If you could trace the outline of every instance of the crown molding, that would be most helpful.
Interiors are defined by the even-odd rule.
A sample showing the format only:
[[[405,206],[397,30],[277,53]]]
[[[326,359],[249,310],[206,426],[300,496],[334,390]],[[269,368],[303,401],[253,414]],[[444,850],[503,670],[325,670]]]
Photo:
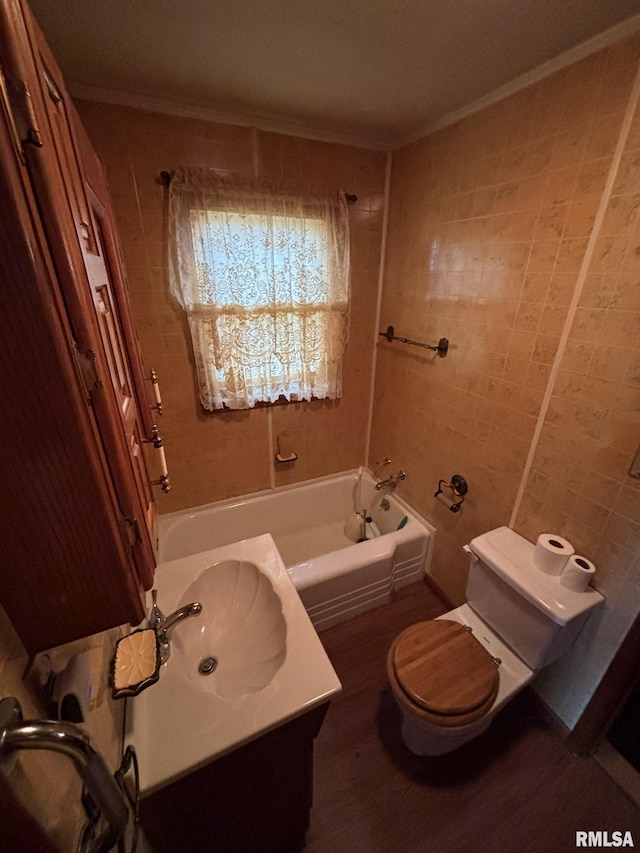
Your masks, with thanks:
[[[67,89],[73,98],[82,99],[147,111],[223,124],[256,128],[263,131],[310,139],[318,141],[382,151],[389,151],[389,139],[371,136],[362,136],[348,132],[339,132],[319,128],[303,122],[287,122],[256,115],[226,111],[173,102],[147,96],[90,86],[69,79]]]
[[[394,140],[391,146],[392,150],[403,147],[465,118],[523,89],[592,54],[640,31],[640,13],[608,29],[566,52],[519,76],[466,106],[445,115],[436,121],[422,126],[407,136]]]

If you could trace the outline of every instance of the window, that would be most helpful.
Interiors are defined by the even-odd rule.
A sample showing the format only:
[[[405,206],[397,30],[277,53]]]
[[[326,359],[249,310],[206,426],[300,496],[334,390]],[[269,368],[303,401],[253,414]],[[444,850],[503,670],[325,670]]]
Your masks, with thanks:
[[[310,195],[233,178],[222,178],[207,170],[183,169],[175,174],[170,184],[171,290],[187,313],[197,368],[201,403],[207,409],[249,409],[259,402],[274,402],[283,395],[289,401],[341,397],[342,357],[348,336],[349,280],[349,234],[345,194]]]

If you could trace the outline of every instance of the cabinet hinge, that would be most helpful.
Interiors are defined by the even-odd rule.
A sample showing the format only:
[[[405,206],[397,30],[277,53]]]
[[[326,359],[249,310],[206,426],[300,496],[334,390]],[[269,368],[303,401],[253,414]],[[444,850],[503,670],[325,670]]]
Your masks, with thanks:
[[[10,101],[5,77],[0,68],[0,96],[2,103],[2,108],[7,120],[15,149],[21,163],[25,166],[25,159],[19,132],[17,128]]]
[[[16,135],[21,151],[26,144],[36,148],[43,147],[42,135],[39,129],[31,94],[27,85],[23,80],[2,77],[2,96],[11,119],[13,131]]]
[[[26,83],[22,83],[20,93],[24,114],[23,119],[25,126],[23,140],[23,144],[27,144],[37,148],[43,147],[43,142],[41,134],[37,124],[36,115],[30,91]]]
[[[90,402],[92,393],[102,385],[102,379],[94,350],[88,350],[82,351],[78,350],[77,345],[73,341],[73,350],[80,378],[83,385],[88,402]]]
[[[130,548],[134,548],[137,545],[141,544],[142,540],[139,524],[137,518],[126,517],[121,518],[121,524],[125,538]]]

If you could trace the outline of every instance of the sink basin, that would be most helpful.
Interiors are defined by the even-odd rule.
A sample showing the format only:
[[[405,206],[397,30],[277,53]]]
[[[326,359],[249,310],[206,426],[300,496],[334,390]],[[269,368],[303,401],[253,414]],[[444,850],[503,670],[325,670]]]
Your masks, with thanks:
[[[258,691],[267,685],[285,660],[287,629],[280,599],[268,577],[254,563],[237,559],[217,562],[207,567],[184,592],[184,603],[199,601],[203,608],[201,613],[180,623],[172,631],[171,654],[178,657],[184,677],[198,688],[226,699]]]
[[[140,790],[142,798],[337,696],[342,688],[270,534],[266,534],[158,565],[155,575],[159,606],[166,615],[195,600],[202,604],[202,613],[179,622],[171,629],[170,656],[160,668],[159,680],[133,698],[126,698],[125,743],[134,745],[138,759]]]

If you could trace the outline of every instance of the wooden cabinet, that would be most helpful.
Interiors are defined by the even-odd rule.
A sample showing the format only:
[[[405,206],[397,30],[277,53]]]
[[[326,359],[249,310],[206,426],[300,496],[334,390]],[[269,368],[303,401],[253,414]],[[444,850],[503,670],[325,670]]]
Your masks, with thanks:
[[[0,502],[2,537],[0,552],[0,600],[28,651],[34,652],[143,617],[143,592],[153,583],[156,512],[140,443],[151,440],[153,424],[144,373],[139,355],[115,226],[102,170],[66,93],[61,75],[26,6],[19,0],[0,0],[0,42],[2,101],[0,108],[0,191],[2,202],[0,253],[2,344],[0,442]]]
[[[313,747],[328,707],[328,702],[296,718],[181,778],[140,801],[140,820],[154,853],[192,853],[198,851],[231,851],[235,853],[292,853],[304,847],[312,803]]]

